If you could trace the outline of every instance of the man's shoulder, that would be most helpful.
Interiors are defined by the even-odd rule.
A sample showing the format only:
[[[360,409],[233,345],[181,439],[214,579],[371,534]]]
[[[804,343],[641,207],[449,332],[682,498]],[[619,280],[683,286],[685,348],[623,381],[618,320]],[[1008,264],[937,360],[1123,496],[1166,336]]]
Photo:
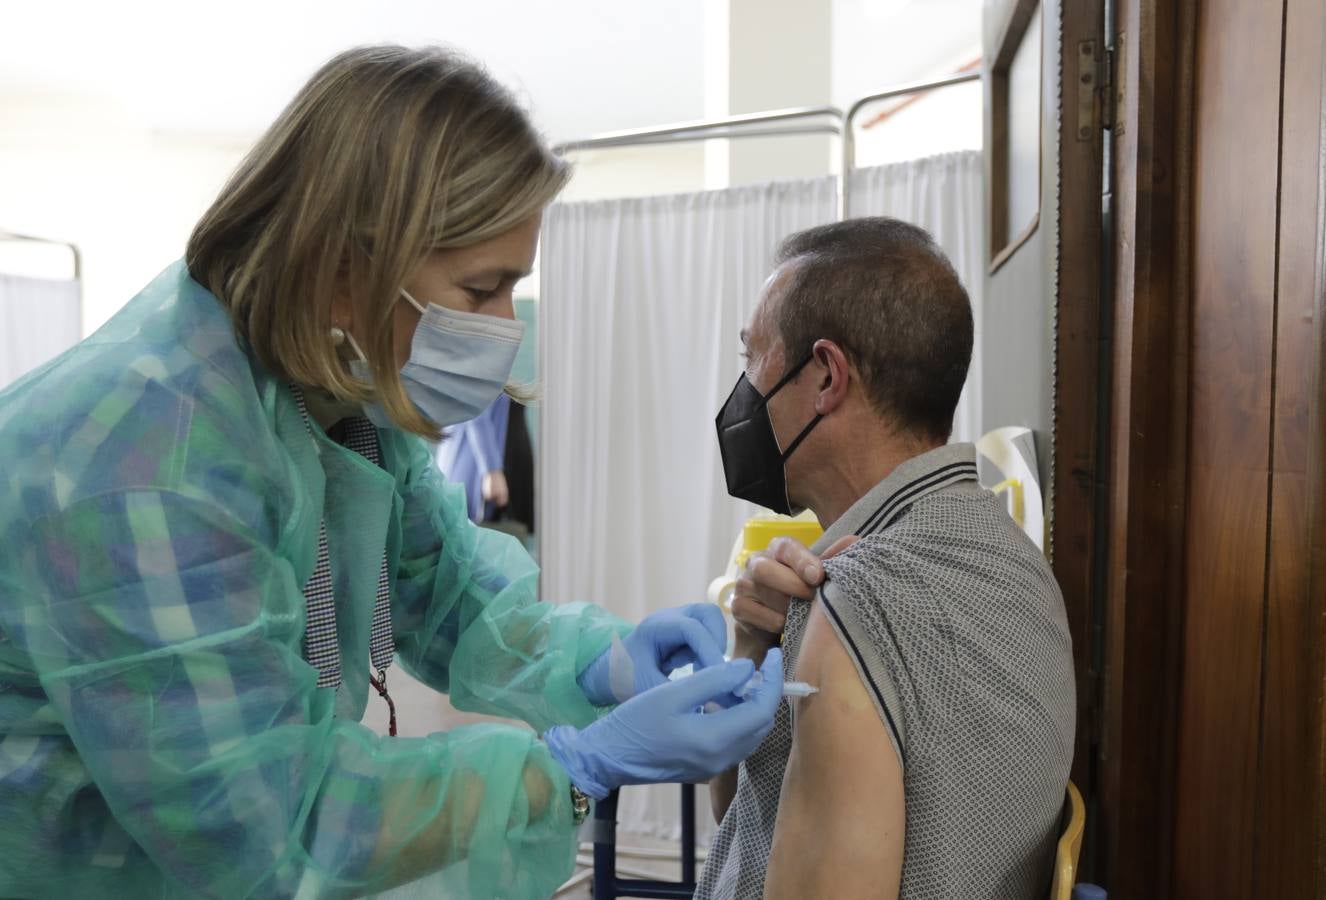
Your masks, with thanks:
[[[974,484],[922,499],[886,527],[865,535],[837,556],[825,561],[826,593],[844,595],[858,603],[887,603],[895,606],[905,598],[913,606],[944,606],[977,593],[1040,595],[1051,601],[1060,594],[1046,557],[1007,515],[997,498]]]
[[[1009,516],[1000,498],[974,482],[967,482],[923,498],[901,511],[899,515],[885,526],[863,536],[851,549],[880,564],[891,558],[914,557],[918,560],[932,559],[944,562],[971,557],[1001,557],[1021,563],[1029,558],[1044,561],[1044,556],[1034,543]]]

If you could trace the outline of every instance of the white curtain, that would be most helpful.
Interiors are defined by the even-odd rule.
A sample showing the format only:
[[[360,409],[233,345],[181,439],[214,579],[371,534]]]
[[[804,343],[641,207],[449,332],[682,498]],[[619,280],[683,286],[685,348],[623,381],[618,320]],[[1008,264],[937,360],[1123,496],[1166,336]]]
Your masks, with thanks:
[[[704,599],[708,582],[723,572],[734,537],[754,507],[728,498],[712,420],[741,372],[739,332],[749,321],[779,241],[790,233],[835,219],[836,178],[822,178],[683,195],[553,205],[546,217],[540,254],[543,398],[539,504],[543,596],[552,601],[591,600],[632,621],[665,607]],[[858,172],[853,179],[853,209],[863,215],[887,214],[915,222],[931,231],[950,255],[979,308],[981,195],[979,154],[959,154]],[[623,830],[667,836],[678,834],[678,789],[664,786],[624,791],[619,811]],[[979,396],[970,381],[954,438],[970,439],[978,433]],[[697,825],[702,841],[711,829],[706,792],[701,788]]]
[[[43,279],[0,273],[0,390],[27,372],[43,364],[78,342],[81,336],[80,287],[78,281]]]
[[[983,263],[985,242],[984,217],[982,209],[983,167],[981,152],[972,150],[940,155],[896,164],[857,170],[851,175],[851,208],[854,215],[885,215],[911,222],[929,231],[948,256],[968,292],[973,310],[975,337],[968,379],[955,416],[952,440],[973,442],[981,436],[981,359]]]
[[[633,622],[660,608],[705,599],[708,582],[723,572],[734,535],[754,508],[727,497],[713,419],[742,369],[739,332],[748,324],[779,241],[789,233],[834,220],[836,180],[824,178],[682,195],[553,205],[547,215],[540,258],[544,400],[540,466],[540,538],[544,597],[556,601],[591,599]],[[669,786],[626,791],[619,807],[624,829],[667,835],[676,833],[679,791]],[[711,822],[702,789],[697,819],[702,830]]]

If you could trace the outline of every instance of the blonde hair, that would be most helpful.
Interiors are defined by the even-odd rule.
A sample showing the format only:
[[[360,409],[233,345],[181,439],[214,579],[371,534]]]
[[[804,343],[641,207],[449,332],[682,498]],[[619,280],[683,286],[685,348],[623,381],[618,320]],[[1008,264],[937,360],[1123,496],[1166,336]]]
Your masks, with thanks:
[[[410,403],[400,380],[394,345],[393,308],[407,279],[432,249],[464,247],[498,236],[543,210],[569,179],[569,165],[551,153],[514,97],[479,66],[450,49],[372,46],[343,51],[315,74],[253,148],[195,228],[185,254],[190,274],[227,306],[237,334],[267,370],[300,384],[320,388],[342,401],[378,401],[401,428],[436,441],[439,431]],[[373,369],[372,388],[351,377],[330,337],[333,298],[338,290],[349,291],[359,341]]]

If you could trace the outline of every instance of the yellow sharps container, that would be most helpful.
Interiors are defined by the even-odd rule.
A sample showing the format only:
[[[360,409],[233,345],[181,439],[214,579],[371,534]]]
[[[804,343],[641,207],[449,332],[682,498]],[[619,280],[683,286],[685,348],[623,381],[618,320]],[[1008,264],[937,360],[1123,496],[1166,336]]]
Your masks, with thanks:
[[[810,548],[824,531],[813,514],[808,510],[795,517],[784,516],[771,513],[763,513],[752,517],[744,525],[733,547],[725,573],[711,582],[708,593],[709,600],[720,605],[726,612],[730,612],[730,604],[736,580],[751,555],[766,549],[777,537],[790,537]]]

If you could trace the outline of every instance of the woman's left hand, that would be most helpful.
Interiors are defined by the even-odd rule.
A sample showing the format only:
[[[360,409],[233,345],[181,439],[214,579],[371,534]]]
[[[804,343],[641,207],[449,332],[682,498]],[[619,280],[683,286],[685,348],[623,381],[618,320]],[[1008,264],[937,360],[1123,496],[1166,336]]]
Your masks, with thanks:
[[[666,682],[673,670],[693,664],[697,671],[723,662],[727,639],[727,625],[721,610],[715,604],[695,603],[651,614],[623,639],[606,649],[580,675],[579,682],[587,697],[597,705],[620,703],[639,693]]]

